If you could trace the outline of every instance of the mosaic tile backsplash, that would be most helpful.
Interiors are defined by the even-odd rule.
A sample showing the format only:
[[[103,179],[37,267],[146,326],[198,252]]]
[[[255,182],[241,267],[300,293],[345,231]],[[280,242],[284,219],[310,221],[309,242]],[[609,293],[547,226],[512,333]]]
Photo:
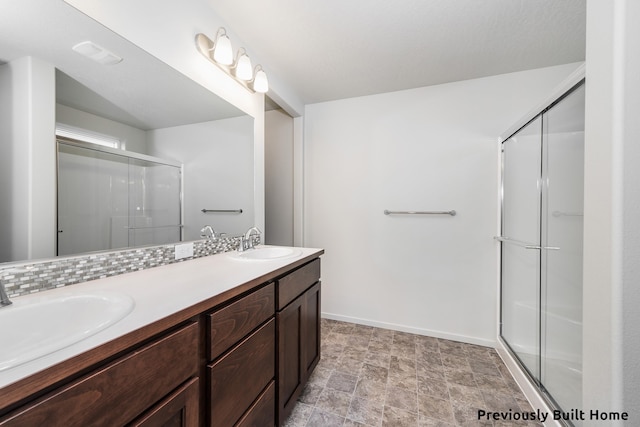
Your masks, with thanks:
[[[194,241],[194,256],[175,261],[175,244],[170,244],[157,246],[127,249],[51,259],[43,261],[21,264],[15,264],[0,268],[0,278],[10,298],[51,289],[62,287],[93,280],[193,259],[238,249],[240,237],[223,237],[214,242],[207,240]],[[260,244],[260,236],[253,236],[254,244]]]

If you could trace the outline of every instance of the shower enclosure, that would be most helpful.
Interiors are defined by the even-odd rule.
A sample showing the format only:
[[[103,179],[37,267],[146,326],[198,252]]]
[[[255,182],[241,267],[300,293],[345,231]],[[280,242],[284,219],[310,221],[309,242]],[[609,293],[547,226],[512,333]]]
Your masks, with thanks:
[[[103,147],[93,144],[59,139],[58,144],[58,256],[95,251],[156,244],[173,243],[181,240],[182,228],[182,168],[180,164],[135,153]]]
[[[523,126],[506,138],[502,144],[503,177],[502,186],[502,232],[497,238],[501,243],[501,317],[500,332],[502,341],[550,405],[566,411],[582,409],[582,287],[584,120],[585,85],[582,78],[577,84],[552,102]]]

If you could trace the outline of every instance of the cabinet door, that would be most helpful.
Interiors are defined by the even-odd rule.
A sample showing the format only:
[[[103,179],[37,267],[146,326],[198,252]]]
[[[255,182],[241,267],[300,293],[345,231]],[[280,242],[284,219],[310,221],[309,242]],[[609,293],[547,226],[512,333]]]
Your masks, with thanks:
[[[305,292],[302,298],[304,299],[302,312],[303,314],[303,324],[302,322],[303,332],[302,338],[303,340],[302,347],[304,382],[308,379],[320,358],[320,320],[321,306],[320,281]]]
[[[199,424],[199,382],[198,378],[194,378],[181,387],[166,398],[146,414],[139,419],[130,424],[130,427],[197,427]]]
[[[138,417],[198,372],[198,362],[197,353],[199,333],[198,323],[191,323],[166,335],[67,385],[53,391],[34,402],[19,408],[5,418],[0,419],[0,426],[7,427],[20,426],[75,427],[100,426],[108,427],[125,425]]]
[[[277,313],[278,333],[278,425],[282,425],[284,421],[294,408],[297,398],[302,390],[304,377],[302,354],[303,316],[303,310],[304,294],[292,301],[292,302],[281,311]]]
[[[252,334],[209,367],[209,377],[210,397],[209,408],[210,426],[215,427],[228,427],[235,426],[242,417],[266,388],[270,385],[275,376],[275,323],[272,318],[268,323]]]

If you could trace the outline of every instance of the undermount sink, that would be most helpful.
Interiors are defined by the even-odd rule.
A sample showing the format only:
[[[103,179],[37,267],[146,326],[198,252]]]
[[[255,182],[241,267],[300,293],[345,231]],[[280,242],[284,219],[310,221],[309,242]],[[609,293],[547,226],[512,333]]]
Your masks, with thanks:
[[[254,261],[281,259],[295,257],[299,256],[302,252],[301,250],[287,247],[279,247],[259,247],[247,250],[243,252],[232,252],[231,257],[235,259]]]
[[[0,309],[0,325],[4,326],[0,331],[0,371],[6,370],[54,352],[78,342],[112,325],[128,315],[133,310],[135,303],[131,297],[118,293],[97,292],[77,295],[73,294],[50,296],[43,294],[14,299],[12,305]]]

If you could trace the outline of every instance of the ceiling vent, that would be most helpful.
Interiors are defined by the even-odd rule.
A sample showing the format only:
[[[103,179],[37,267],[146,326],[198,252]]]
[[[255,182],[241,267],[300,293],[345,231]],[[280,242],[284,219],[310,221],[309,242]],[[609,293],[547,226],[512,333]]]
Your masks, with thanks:
[[[96,44],[90,41],[85,41],[75,45],[72,49],[77,52],[103,65],[113,65],[120,62],[124,59],[120,57]]]

